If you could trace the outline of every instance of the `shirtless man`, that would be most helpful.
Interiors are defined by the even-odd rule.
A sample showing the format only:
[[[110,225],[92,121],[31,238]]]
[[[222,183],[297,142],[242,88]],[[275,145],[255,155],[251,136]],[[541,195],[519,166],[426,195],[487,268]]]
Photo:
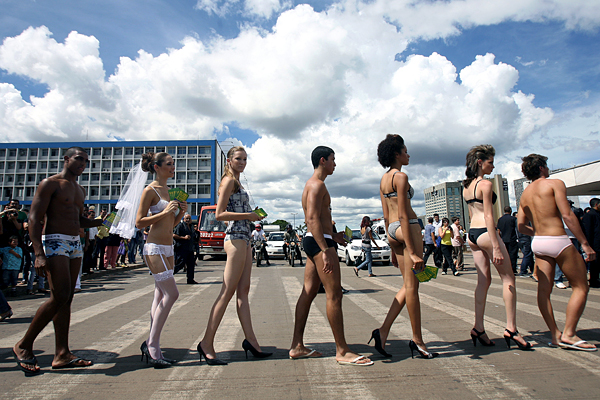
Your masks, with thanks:
[[[69,349],[68,342],[71,308],[71,304],[83,254],[79,234],[80,228],[97,227],[103,220],[89,220],[83,216],[85,191],[76,181],[84,170],[88,162],[88,155],[83,148],[73,147],[65,151],[63,172],[45,179],[40,183],[33,199],[29,216],[30,237],[36,257],[35,268],[38,275],[48,277],[52,295],[37,311],[24,337],[14,346],[13,351],[17,364],[26,374],[38,373],[40,369],[33,351],[33,344],[36,338],[49,322],[53,321],[55,332],[55,353],[52,365],[53,369],[91,366],[93,362],[74,356]],[[46,217],[44,236],[42,236],[42,223]]]
[[[594,260],[596,256],[583,233],[576,217],[572,211],[566,196],[566,185],[559,179],[549,179],[549,170],[546,163],[547,157],[536,154],[531,154],[522,159],[522,173],[533,182],[526,188],[521,197],[518,215],[518,229],[522,233],[533,237],[531,247],[536,256],[536,262],[538,269],[538,306],[552,336],[552,345],[575,350],[597,351],[595,346],[579,338],[576,333],[576,327],[585,307],[588,291],[586,267],[582,258],[571,242],[564,229],[563,220],[580,243],[587,256],[586,261]],[[557,262],[574,290],[567,306],[565,328],[561,334],[556,323],[550,298],[553,287],[555,268]],[[527,226],[530,220],[533,226]]]
[[[314,167],[314,173],[305,186],[302,197],[302,202],[308,232],[303,240],[303,244],[307,257],[305,269],[304,287],[296,305],[294,330],[292,344],[288,355],[292,359],[319,357],[323,355],[319,352],[306,348],[303,342],[303,336],[311,304],[318,292],[321,281],[325,289],[327,316],[333,333],[336,346],[336,361],[342,365],[352,365],[363,366],[374,365],[371,360],[355,353],[351,352],[345,340],[343,324],[341,278],[339,263],[335,247],[335,242],[345,245],[342,233],[333,233],[330,205],[331,199],[324,182],[327,176],[333,174],[335,167],[335,155],[333,150],[324,146],[319,146],[312,151],[311,160]]]

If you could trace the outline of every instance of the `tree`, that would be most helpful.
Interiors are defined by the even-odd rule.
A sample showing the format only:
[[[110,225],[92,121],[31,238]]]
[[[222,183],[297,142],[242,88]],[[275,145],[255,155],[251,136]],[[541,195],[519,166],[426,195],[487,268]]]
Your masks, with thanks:
[[[281,220],[279,219],[271,223],[273,225],[279,225],[281,230],[285,230],[287,225],[290,224],[290,223],[284,220]]]
[[[306,223],[301,224],[303,225],[299,225],[295,228],[298,233],[298,234],[303,235],[306,231],[307,228]]]

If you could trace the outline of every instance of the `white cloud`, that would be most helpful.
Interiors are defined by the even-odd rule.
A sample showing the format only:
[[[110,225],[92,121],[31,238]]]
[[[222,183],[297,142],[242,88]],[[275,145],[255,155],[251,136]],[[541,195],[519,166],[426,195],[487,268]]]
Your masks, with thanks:
[[[196,9],[202,10],[210,14],[214,14],[223,17],[232,13],[240,12],[240,3],[242,4],[243,14],[249,17],[270,18],[276,13],[290,7],[292,1],[268,0],[198,0],[196,4]]]
[[[499,171],[515,175],[513,163],[502,168],[502,161],[517,163],[516,153],[531,146],[531,138],[542,139],[544,144],[581,152],[582,144],[592,149],[598,141],[588,133],[598,131],[598,119],[590,119],[583,143],[566,144],[561,126],[552,125],[553,110],[536,108],[533,95],[514,90],[519,76],[516,67],[495,61],[493,54],[481,55],[459,72],[442,54],[410,56],[403,62],[394,61],[395,54],[404,52],[409,42],[417,37],[442,37],[458,33],[458,27],[499,22],[510,18],[516,20],[553,18],[564,19],[569,27],[591,28],[598,25],[598,12],[589,8],[586,2],[539,1],[481,2],[418,2],[378,0],[366,4],[348,0],[319,13],[304,4],[282,13],[270,33],[247,25],[235,39],[217,37],[205,42],[188,36],[180,46],[156,57],[142,50],[134,60],[123,56],[115,73],[106,77],[96,38],[72,32],[62,44],[54,40],[46,27],[26,29],[21,35],[6,39],[0,48],[0,68],[45,83],[49,89],[45,96],[24,101],[14,86],[0,82],[0,116],[5,136],[13,140],[79,140],[86,131],[90,139],[100,140],[117,136],[137,140],[210,138],[232,120],[241,128],[257,131],[260,137],[249,149],[248,183],[256,200],[275,218],[289,218],[289,214],[300,210],[300,194],[305,181],[312,173],[309,154],[316,145],[330,145],[336,152],[338,168],[327,182],[333,197],[334,218],[354,227],[362,214],[379,214],[378,183],[383,170],[376,162],[376,146],[389,133],[403,134],[412,157],[408,172],[417,194],[413,205],[423,208],[422,189],[437,182],[462,178],[464,155],[471,144],[490,143],[497,147]],[[289,5],[276,1],[245,1],[243,7],[245,11],[266,18]],[[199,0],[197,7],[220,16],[242,6],[235,0],[219,1]]]

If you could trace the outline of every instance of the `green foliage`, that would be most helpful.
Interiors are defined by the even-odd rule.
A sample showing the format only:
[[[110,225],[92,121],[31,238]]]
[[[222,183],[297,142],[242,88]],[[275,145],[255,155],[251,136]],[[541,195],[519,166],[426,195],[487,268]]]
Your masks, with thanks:
[[[284,220],[281,220],[279,219],[271,223],[273,225],[279,225],[282,231],[285,230],[286,226],[290,223]]]

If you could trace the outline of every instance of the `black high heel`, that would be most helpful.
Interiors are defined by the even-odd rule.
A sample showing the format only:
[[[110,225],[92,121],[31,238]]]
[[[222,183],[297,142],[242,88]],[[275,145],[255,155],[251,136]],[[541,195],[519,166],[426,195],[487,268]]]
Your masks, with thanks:
[[[142,353],[142,362],[145,354],[147,364],[150,363],[156,369],[161,369],[170,367],[173,364],[164,359],[154,359],[150,354],[146,341],[144,341],[140,347],[140,349]]]
[[[510,336],[508,336],[504,335],[505,340],[508,348],[510,349],[511,347],[511,342],[510,344],[511,339],[513,340],[520,350],[530,350],[533,348],[532,347],[531,343],[527,342],[526,341],[526,345],[524,345],[518,341],[514,339],[514,335],[515,336],[520,333],[517,331],[513,332],[509,331],[511,330],[505,329],[505,332],[509,333]]]
[[[415,350],[420,354],[422,358],[427,359],[432,359],[438,356],[439,354],[440,353],[428,352],[422,349],[412,340],[411,339],[409,343],[409,347],[411,350],[411,356],[414,360],[414,352]]]
[[[259,358],[266,358],[272,355],[274,353],[270,352],[261,352],[257,350],[252,345],[246,338],[242,343],[242,347],[245,351],[246,359],[248,359],[247,353],[250,351],[254,357]]]
[[[227,365],[228,363],[217,358],[211,359],[207,357],[201,346],[201,342],[200,342],[197,347],[197,351],[198,351],[200,357],[200,361],[202,361],[202,356],[205,359],[207,364],[212,366],[213,365]]]
[[[375,340],[374,348],[382,355],[385,357],[392,357],[392,355],[386,352],[384,348],[382,347],[382,343],[379,329],[376,329],[372,331],[372,335],[369,341],[368,342],[369,345],[372,340]]]
[[[478,340],[482,346],[490,347],[492,346],[496,346],[494,342],[488,339],[489,341],[490,342],[486,342],[480,337],[486,333],[484,329],[482,332],[477,331],[474,327],[471,331],[476,333],[476,336],[472,333],[470,334],[473,342],[474,347],[476,347],[476,341]]]

